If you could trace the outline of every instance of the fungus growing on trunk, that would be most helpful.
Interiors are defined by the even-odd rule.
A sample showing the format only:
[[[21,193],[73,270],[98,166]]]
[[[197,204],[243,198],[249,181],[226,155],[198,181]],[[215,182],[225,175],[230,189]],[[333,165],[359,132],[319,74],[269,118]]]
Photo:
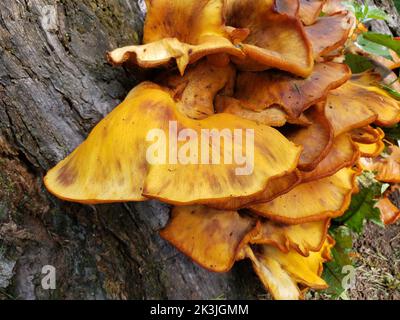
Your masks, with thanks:
[[[358,191],[357,179],[362,169],[377,172],[376,178],[382,182],[400,183],[399,147],[390,147],[390,154],[382,154],[385,134],[378,126],[391,126],[400,122],[400,103],[381,87],[382,78],[372,71],[352,75],[349,67],[333,57],[341,56],[344,46],[352,46],[350,37],[354,29],[354,15],[346,11],[340,1],[330,0],[147,0],[147,13],[142,44],[114,50],[108,54],[109,61],[116,65],[133,63],[145,68],[165,67],[151,79],[136,86],[121,104],[96,126],[85,141],[65,159],[48,172],[44,180],[48,190],[60,199],[89,204],[116,202],[157,200],[174,205],[169,223],[160,231],[161,236],[201,266],[215,272],[228,272],[237,260],[249,258],[261,281],[276,299],[302,299],[307,288],[322,289],[328,286],[321,276],[323,263],[329,260],[334,242],[328,234],[331,219],[342,216],[348,208],[353,194]],[[384,222],[391,223],[399,219],[399,186],[392,186],[378,203]]]

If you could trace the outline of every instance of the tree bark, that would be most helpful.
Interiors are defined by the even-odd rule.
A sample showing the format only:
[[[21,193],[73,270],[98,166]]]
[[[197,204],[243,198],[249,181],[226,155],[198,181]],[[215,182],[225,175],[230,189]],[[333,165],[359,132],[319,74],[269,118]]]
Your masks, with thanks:
[[[4,298],[35,299],[55,298],[76,299],[181,299],[246,298],[256,298],[263,293],[248,263],[241,263],[228,274],[213,274],[198,267],[160,238],[157,231],[168,221],[170,207],[153,201],[147,203],[85,206],[63,202],[49,195],[43,187],[42,178],[46,171],[70,153],[87,135],[94,125],[119,103],[140,78],[138,74],[112,67],[106,63],[105,54],[109,49],[138,42],[141,37],[144,13],[142,2],[133,0],[1,0],[0,5],[0,268],[0,295]],[[46,264],[56,267],[57,290],[44,290],[41,285],[42,269]]]
[[[264,293],[248,262],[237,263],[231,272],[224,274],[213,274],[197,266],[159,237],[158,232],[168,220],[170,207],[154,201],[145,203],[86,206],[63,202],[49,195],[42,184],[44,173],[78,146],[97,123],[123,99],[126,94],[141,78],[140,74],[112,67],[106,63],[104,55],[109,49],[138,42],[141,37],[144,13],[142,0],[1,0],[0,5],[0,298],[39,299],[211,299],[220,297],[234,299],[253,299],[263,297]],[[41,285],[42,267],[49,264],[56,268],[56,290],[44,290]],[[391,29],[398,33],[398,24]],[[374,1],[379,4],[392,1]]]

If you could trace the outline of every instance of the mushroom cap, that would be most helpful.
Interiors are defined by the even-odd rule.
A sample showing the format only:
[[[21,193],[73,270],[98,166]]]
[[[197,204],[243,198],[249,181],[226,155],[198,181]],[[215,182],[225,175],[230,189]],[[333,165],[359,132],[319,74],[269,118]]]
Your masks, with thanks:
[[[383,156],[379,156],[381,153],[378,154],[378,156],[369,156],[369,158],[360,158],[360,164],[363,170],[376,172],[375,177],[378,181],[389,183],[400,183],[400,148],[396,146],[389,146],[388,150],[388,154]]]
[[[395,224],[400,218],[400,210],[398,201],[400,193],[399,188],[400,188],[398,184],[394,184],[390,189],[386,191],[381,199],[377,202],[376,207],[380,210],[381,214],[381,218],[385,225]]]
[[[174,72],[164,72],[158,76],[156,82],[165,87],[170,89],[176,103],[177,101],[178,111],[190,118],[199,120],[207,118],[215,113],[214,100],[217,93],[225,90],[230,91],[234,85],[236,76],[236,71],[233,66],[229,64],[222,66],[215,66],[206,59],[204,59],[189,67],[183,76]]]
[[[265,0],[227,0],[226,15],[228,25],[238,28],[248,28],[250,32],[248,37],[241,43],[242,49],[246,53],[246,58],[242,59],[238,58],[232,58],[240,69],[250,71],[260,71],[265,70],[271,67],[287,71],[299,76],[305,77],[309,76],[312,71],[314,62],[311,45],[305,33],[303,25],[297,15],[292,15],[297,10],[292,10],[289,6],[285,5],[285,1]],[[280,7],[283,12],[278,12]],[[282,5],[276,5],[276,1]],[[290,42],[290,46],[286,45]]]
[[[133,89],[126,99],[95,127],[87,139],[70,155],[46,174],[45,181],[48,190],[60,198],[76,202],[89,203],[140,201],[153,198],[174,204],[216,204],[231,207],[230,202],[239,200],[243,203],[249,202],[264,191],[270,179],[295,171],[302,148],[292,143],[276,130],[229,114],[217,114],[203,120],[190,119],[177,110],[177,105],[168,90],[152,83],[146,82]],[[237,164],[231,158],[234,152],[241,150],[247,154],[247,145],[252,152],[248,155],[249,165],[253,165],[252,171],[242,175],[238,170],[246,165]],[[149,133],[155,130],[157,134],[165,132],[165,141],[159,137],[149,139]],[[200,156],[202,152],[209,157],[209,162],[204,162]],[[170,123],[175,124],[177,132],[171,132]],[[202,140],[203,134],[209,132],[211,138]],[[148,156],[154,156],[157,161],[150,161]],[[158,163],[158,156],[165,160]],[[153,150],[152,146],[162,148]],[[253,134],[254,144],[250,141]]]
[[[302,146],[303,150],[299,160],[298,169],[305,171],[313,171],[319,163],[325,158],[331,149],[334,141],[334,136],[333,129],[325,114],[325,107],[322,105],[317,105],[306,111],[306,117],[311,120],[311,125],[306,127],[300,127],[290,130],[286,134],[287,138],[294,143]]]
[[[333,127],[336,136],[354,129],[361,128],[373,123],[383,126],[392,126],[400,121],[400,102],[393,98],[388,93],[368,82],[368,74],[356,75],[349,81],[340,87],[331,91],[328,95],[326,103],[326,114]]]
[[[305,31],[312,45],[315,60],[316,59],[329,55],[336,50],[341,50],[349,37],[353,29],[354,17],[346,11],[333,14],[335,15],[320,17],[314,23],[305,27]]]
[[[224,0],[190,0],[184,1],[146,0],[147,12],[144,30],[143,45],[128,46],[114,50],[108,54],[109,61],[116,66],[129,62],[145,68],[153,68],[168,64],[171,60],[175,60],[182,75],[188,64],[193,63],[208,55],[224,53],[244,58],[244,53],[233,44],[236,35],[242,36],[243,32],[239,32],[234,29],[227,29],[224,20]]]
[[[350,167],[356,164],[360,157],[360,152],[357,146],[353,141],[350,134],[346,133],[339,136],[334,139],[332,147],[327,155],[317,166],[314,170],[307,172],[301,172],[301,178],[303,182],[309,182],[322,179],[333,175],[342,169],[346,167]]]
[[[358,190],[357,186],[356,177],[360,174],[360,170],[352,168],[344,168],[333,175],[322,179],[300,184],[287,193],[269,202],[248,207],[252,212],[278,222],[290,224],[297,224],[315,221],[328,218],[334,218],[342,215],[348,208],[350,204],[352,194]]]
[[[259,251],[254,251],[249,246],[245,247],[245,254],[253,262],[253,267],[266,289],[270,291],[275,300],[296,300],[304,298],[304,291],[300,287],[319,289],[324,289],[328,287],[326,283],[321,277],[324,262],[331,260],[331,250],[335,243],[333,239],[328,236],[324,244],[319,252],[311,252],[309,256],[305,257],[294,250],[284,253],[273,246],[263,245]]]
[[[284,253],[288,253],[292,250],[294,250],[298,253],[306,257],[310,255],[310,252],[316,252],[320,251],[323,245],[326,240],[330,223],[330,219],[324,219],[318,221],[294,225],[290,225],[279,223],[269,220],[265,220],[261,222],[257,232],[250,240],[251,244],[261,244],[266,245],[266,244],[274,246]]]
[[[304,25],[311,25],[315,23],[322,11],[323,7],[326,2],[326,0],[300,0],[299,3],[299,16]]]
[[[235,98],[249,102],[259,111],[274,105],[279,105],[293,118],[299,117],[303,112],[318,102],[324,100],[330,91],[339,87],[349,80],[351,76],[350,70],[347,65],[330,62],[316,64],[308,78],[304,79],[299,78],[287,73],[271,70],[257,73],[251,72],[247,72],[239,73],[236,87]]]
[[[221,211],[201,206],[188,206],[184,207],[175,207],[172,211],[170,220],[166,227],[160,231],[161,237],[168,241],[178,249],[204,268],[214,272],[226,272],[231,269],[241,248],[246,244],[251,234],[255,232],[256,224],[256,220],[248,216],[242,215],[235,211]]]

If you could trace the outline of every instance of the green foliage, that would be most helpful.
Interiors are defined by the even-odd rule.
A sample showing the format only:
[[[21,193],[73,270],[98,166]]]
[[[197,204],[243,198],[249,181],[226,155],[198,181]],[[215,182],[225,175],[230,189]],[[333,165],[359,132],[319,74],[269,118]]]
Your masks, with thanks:
[[[383,128],[383,129],[385,133],[385,138],[394,141],[399,141],[400,139],[400,126],[398,125],[395,126],[390,128]]]
[[[346,266],[353,266],[353,258],[352,260],[351,255],[353,244],[353,237],[350,229],[344,226],[333,228],[330,232],[331,236],[335,239],[336,243],[335,247],[332,250],[332,261],[326,263],[324,268],[323,277],[329,286],[329,288],[324,292],[331,297],[336,299],[343,296],[346,290],[346,289],[343,285],[344,280],[347,275],[344,271]]]
[[[377,181],[372,172],[364,172],[358,179],[359,189],[359,193],[353,195],[351,203],[348,210],[343,216],[332,221],[332,226],[330,230],[330,235],[336,240],[336,245],[332,250],[332,261],[325,264],[323,276],[329,287],[324,293],[333,298],[346,298],[346,292],[351,276],[349,272],[354,269],[352,254],[353,246],[353,239],[354,235],[362,233],[366,222],[371,221],[383,227],[379,209],[374,206],[388,186]],[[357,39],[357,45],[367,52],[388,59],[392,59],[389,48],[400,54],[400,42],[390,36],[371,32],[367,32],[360,35]],[[386,13],[378,9],[372,8],[367,5],[353,2],[345,4],[355,15],[359,22],[363,23],[371,19],[382,20],[388,19]],[[360,73],[375,67],[369,58],[350,53],[345,55],[345,63],[350,66],[353,73]],[[386,137],[393,140],[400,140],[400,125],[385,129]],[[380,86],[395,98],[400,100],[400,92],[395,90],[389,85],[382,85]],[[400,0],[395,0],[396,7],[400,10]]]
[[[369,20],[386,20],[388,17],[386,13],[384,11],[377,8],[370,7],[369,5],[365,4],[360,4],[356,2],[345,2],[346,7],[355,14],[357,20],[363,23]]]
[[[357,43],[361,48],[370,53],[375,55],[384,57],[390,60],[392,60],[391,54],[390,53],[389,48],[383,45],[376,43],[365,38],[365,33],[360,35],[357,39]]]
[[[365,172],[359,177],[358,181],[360,192],[352,197],[352,201],[348,210],[343,216],[334,220],[330,232],[331,236],[335,239],[336,245],[332,251],[333,260],[325,265],[323,276],[325,280],[330,286],[325,293],[334,298],[346,298],[346,285],[349,285],[350,276],[348,272],[353,269],[353,260],[351,256],[353,244],[353,234],[362,234],[366,221],[372,221],[378,225],[383,226],[380,216],[380,212],[375,206],[377,200],[382,194],[387,186],[376,181],[372,172]]]
[[[363,37],[368,40],[377,44],[384,46],[393,50],[398,54],[400,54],[400,41],[394,39],[392,36],[373,32],[367,32],[363,34]]]
[[[365,57],[353,54],[346,54],[345,59],[345,63],[349,66],[353,73],[360,73],[373,68],[373,65],[369,59]]]
[[[367,172],[360,176],[358,180],[360,189],[359,193],[353,196],[349,209],[342,217],[335,219],[334,224],[344,225],[357,234],[361,234],[363,232],[365,221],[371,221],[382,226],[379,209],[375,207],[377,201],[380,197],[384,186],[379,182],[374,179],[373,174]]]
[[[400,0],[394,0],[394,3],[398,11],[400,12]]]

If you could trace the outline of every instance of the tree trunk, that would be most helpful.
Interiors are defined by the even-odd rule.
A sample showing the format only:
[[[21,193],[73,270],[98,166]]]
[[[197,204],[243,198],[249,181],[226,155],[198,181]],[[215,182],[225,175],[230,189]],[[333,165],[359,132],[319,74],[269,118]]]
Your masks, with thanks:
[[[1,0],[0,5],[0,233],[0,296],[25,299],[59,298],[76,299],[123,299],[228,298],[256,298],[262,291],[248,263],[242,263],[227,274],[213,274],[198,267],[160,238],[157,231],[168,221],[170,207],[156,202],[113,205],[84,206],[63,202],[49,195],[43,187],[42,178],[46,171],[72,151],[87,135],[94,125],[116,106],[137,81],[138,77],[119,68],[114,68],[106,63],[105,54],[110,49],[140,41],[143,21],[143,5],[134,0],[17,0]],[[46,264],[56,267],[57,290],[44,290],[41,285],[42,269]]]
[[[0,298],[39,299],[54,298],[75,299],[211,299],[219,297],[249,299],[260,298],[264,293],[248,262],[240,262],[228,274],[213,274],[198,267],[160,238],[157,231],[168,221],[170,207],[154,201],[146,203],[86,206],[63,202],[49,195],[43,186],[42,178],[46,171],[71,152],[103,117],[119,103],[140,78],[137,74],[109,66],[104,59],[105,52],[113,48],[139,41],[143,22],[143,0],[1,0],[0,5]],[[56,268],[56,290],[44,290],[41,285],[42,267],[50,264]],[[398,24],[391,28],[398,33]],[[374,1],[379,4],[392,1]]]

